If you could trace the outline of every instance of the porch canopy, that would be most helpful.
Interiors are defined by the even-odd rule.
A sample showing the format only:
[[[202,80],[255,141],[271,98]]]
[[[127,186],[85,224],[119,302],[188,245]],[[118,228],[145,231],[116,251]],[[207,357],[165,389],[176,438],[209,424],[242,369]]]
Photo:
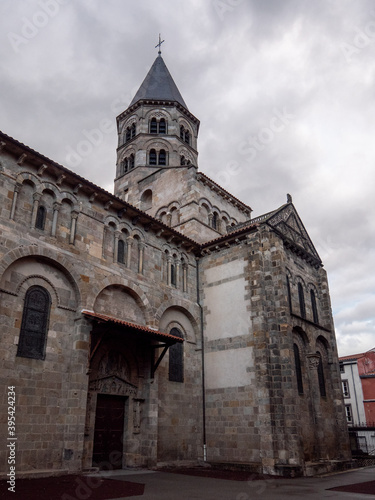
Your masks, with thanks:
[[[175,344],[185,342],[182,338],[142,325],[138,325],[130,322],[106,315],[87,310],[82,310],[81,314],[99,324],[102,323],[110,325],[111,324],[116,325],[116,329],[117,329],[126,333],[130,332],[141,338],[148,340],[159,341],[157,344],[151,344],[151,348],[154,350],[163,348],[163,350],[160,354],[157,360],[155,360],[155,355],[152,356],[151,369],[151,377],[154,377],[155,372],[167,351],[170,346]],[[90,359],[93,357],[102,340],[102,336],[91,350]]]

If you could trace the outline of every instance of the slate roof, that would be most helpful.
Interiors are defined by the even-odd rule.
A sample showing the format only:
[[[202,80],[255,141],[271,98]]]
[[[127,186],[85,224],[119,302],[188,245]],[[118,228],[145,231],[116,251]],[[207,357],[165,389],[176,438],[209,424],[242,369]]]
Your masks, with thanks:
[[[160,54],[155,60],[144,80],[131,102],[129,107],[131,106],[140,100],[150,100],[175,101],[179,103],[187,109],[187,106],[180,93],[171,75],[164,62],[164,61]]]

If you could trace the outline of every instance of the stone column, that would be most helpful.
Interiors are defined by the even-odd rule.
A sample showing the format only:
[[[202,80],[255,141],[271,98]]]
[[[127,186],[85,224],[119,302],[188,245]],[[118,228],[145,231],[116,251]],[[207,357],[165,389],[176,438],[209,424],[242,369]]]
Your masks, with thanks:
[[[208,224],[211,228],[212,227],[213,215],[213,213],[209,213],[208,216]]]
[[[40,200],[43,194],[35,192],[33,195],[33,203],[32,216],[31,227],[32,229],[35,228],[36,221],[39,205]]]
[[[133,238],[132,237],[128,237],[127,240],[127,261],[126,265],[129,269],[131,266],[131,256],[132,250]]]
[[[166,221],[168,226],[171,226],[172,224],[172,214],[169,212],[168,211],[166,218],[167,220]]]
[[[118,262],[118,245],[120,234],[121,234],[120,231],[115,231],[114,236],[114,248],[113,259],[115,263]]]
[[[177,261],[175,264],[175,284],[176,288],[179,288],[179,284],[180,280],[179,277],[180,267],[180,263]]]
[[[170,287],[171,283],[172,265],[172,258],[171,256],[167,256],[167,283]]]
[[[57,225],[58,215],[61,205],[59,202],[55,202],[53,205],[53,218],[52,225],[51,236],[56,236]]]
[[[11,210],[10,217],[11,220],[14,220],[14,218],[18,194],[21,188],[21,185],[17,183],[15,186],[14,191],[13,197]]]
[[[107,233],[108,229],[107,226],[104,226],[103,231],[102,249],[102,257],[104,260],[105,256],[105,246]]]
[[[138,271],[141,274],[143,274],[144,254],[145,245],[143,242],[139,242],[138,248],[139,252]]]
[[[183,264],[183,292],[187,292],[187,264],[185,264],[187,263]]]
[[[69,242],[70,244],[74,244],[75,240],[76,228],[77,223],[78,213],[77,211],[72,211],[71,214],[71,221],[70,238]]]

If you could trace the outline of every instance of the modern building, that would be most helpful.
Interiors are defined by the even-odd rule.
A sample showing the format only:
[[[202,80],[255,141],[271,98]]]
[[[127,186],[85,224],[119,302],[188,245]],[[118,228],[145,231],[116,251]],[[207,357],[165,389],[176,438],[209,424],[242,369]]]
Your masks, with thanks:
[[[95,466],[106,468],[196,463],[200,460],[243,465],[254,471],[281,475],[312,474],[337,468],[351,459],[326,271],[289,195],[284,205],[252,219],[251,208],[198,170],[198,143],[199,121],[189,109],[159,54],[128,108],[117,117],[118,134],[117,165],[114,169],[114,195],[6,134],[0,133],[0,249],[1,379],[4,387],[14,387],[16,398],[17,471],[24,474],[77,472]],[[0,450],[2,473],[7,474],[7,448]],[[1,393],[1,414],[8,412],[7,392]],[[0,439],[6,444],[9,429],[3,420]]]
[[[351,441],[353,451],[360,450],[365,453],[375,454],[375,348],[367,352],[340,357],[339,359],[343,393],[347,423],[350,431]]]

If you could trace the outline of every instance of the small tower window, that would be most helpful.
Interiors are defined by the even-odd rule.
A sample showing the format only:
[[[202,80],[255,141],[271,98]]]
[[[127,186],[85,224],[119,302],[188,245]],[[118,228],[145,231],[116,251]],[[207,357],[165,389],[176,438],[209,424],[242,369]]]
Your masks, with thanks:
[[[186,161],[184,156],[182,154],[180,157],[180,165],[182,166],[186,164]]]
[[[166,134],[166,122],[164,118],[162,118],[159,123],[159,133],[162,134]]]
[[[159,153],[159,165],[166,165],[166,151],[163,149],[161,149]]]
[[[184,130],[183,126],[180,126],[180,137],[183,141],[184,139]]]
[[[189,131],[185,130],[185,137],[184,139],[187,144],[190,144],[190,136]]]
[[[129,169],[128,162],[128,158],[125,158],[122,163],[122,174],[124,174],[128,172],[128,167]]]
[[[136,126],[134,122],[131,127],[131,138],[134,138],[136,134]]]
[[[126,130],[126,142],[130,140],[131,138],[131,131],[129,127]]]
[[[135,159],[134,154],[131,154],[129,158],[129,168],[132,169],[134,168],[135,164]]]
[[[156,118],[152,118],[150,124],[150,133],[155,134],[157,134],[157,122]]]
[[[155,149],[151,149],[149,155],[149,164],[152,165],[156,165],[157,163],[157,156],[156,151]]]
[[[46,210],[44,206],[39,206],[38,208],[37,215],[36,219],[35,226],[37,229],[44,230],[45,226],[46,214]]]

